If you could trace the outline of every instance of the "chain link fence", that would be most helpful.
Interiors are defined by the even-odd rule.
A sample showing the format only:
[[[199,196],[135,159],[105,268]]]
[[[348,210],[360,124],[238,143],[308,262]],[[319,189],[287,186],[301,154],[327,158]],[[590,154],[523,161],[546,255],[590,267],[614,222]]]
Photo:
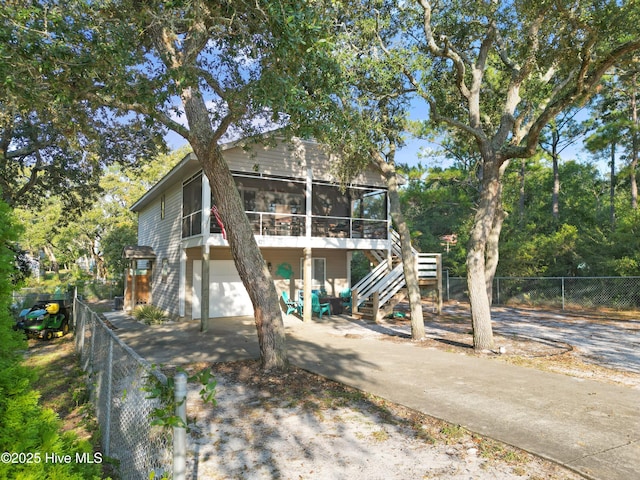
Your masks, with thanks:
[[[640,277],[495,277],[493,285],[493,305],[520,305],[568,310],[608,308],[615,310],[640,310]],[[467,278],[445,276],[445,299],[450,300],[468,301]]]
[[[88,373],[97,418],[100,426],[103,456],[114,460],[117,465],[119,477],[128,480],[159,478],[172,472],[172,433],[152,424],[151,412],[162,407],[159,400],[147,398],[148,394],[142,390],[148,377],[152,375],[166,385],[168,379],[156,370],[117,337],[98,315],[77,298],[74,303],[76,349],[79,354],[83,370]]]

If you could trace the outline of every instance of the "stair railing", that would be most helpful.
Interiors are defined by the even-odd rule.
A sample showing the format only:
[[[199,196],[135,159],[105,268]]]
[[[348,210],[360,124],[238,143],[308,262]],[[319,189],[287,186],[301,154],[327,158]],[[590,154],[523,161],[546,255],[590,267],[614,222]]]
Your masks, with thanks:
[[[379,307],[383,306],[401,290],[406,284],[403,268],[400,235],[392,228],[390,235],[392,241],[391,248],[392,255],[400,259],[399,263],[391,270],[386,261],[381,261],[371,272],[351,288],[355,293],[354,303],[358,306],[362,305],[375,291],[379,293]],[[418,279],[439,278],[441,267],[441,255],[419,253],[412,246],[412,253],[417,265]]]
[[[371,272],[352,287],[352,291],[357,292],[357,297],[356,301],[357,305],[361,305],[375,290],[375,287],[378,282],[386,276],[389,270],[387,262],[382,262],[374,268]]]

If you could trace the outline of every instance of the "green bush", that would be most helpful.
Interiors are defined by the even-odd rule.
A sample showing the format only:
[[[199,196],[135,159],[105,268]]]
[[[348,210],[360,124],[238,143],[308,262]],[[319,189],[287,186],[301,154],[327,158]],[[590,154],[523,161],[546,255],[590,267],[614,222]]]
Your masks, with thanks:
[[[27,347],[24,336],[12,330],[14,321],[10,313],[11,293],[16,286],[10,280],[15,267],[14,254],[8,246],[17,241],[19,231],[11,210],[4,202],[0,201],[0,331],[3,337],[0,343],[0,452],[5,452],[0,467],[0,478],[33,479],[100,479],[101,468],[98,463],[77,462],[77,458],[92,458],[93,449],[89,441],[81,441],[72,433],[60,433],[60,422],[52,410],[42,408],[38,403],[39,394],[32,389],[33,373],[23,365],[22,353]],[[54,453],[60,459],[65,460],[67,454],[70,461],[52,461]]]
[[[151,305],[142,305],[135,308],[133,315],[138,321],[141,321],[148,325],[154,324],[158,324],[162,323],[168,319],[166,312],[158,307]]]

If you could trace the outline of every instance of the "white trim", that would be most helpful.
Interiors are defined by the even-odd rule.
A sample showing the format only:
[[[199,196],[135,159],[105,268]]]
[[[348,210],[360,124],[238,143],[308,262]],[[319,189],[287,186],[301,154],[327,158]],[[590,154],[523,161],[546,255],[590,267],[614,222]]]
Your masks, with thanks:
[[[186,249],[182,248],[180,253],[179,276],[178,298],[179,310],[179,317],[185,317],[186,311],[186,268],[187,258]]]
[[[202,205],[201,226],[204,246],[207,247],[207,241],[210,235],[210,231],[211,227],[210,225],[211,209],[211,190],[209,181],[207,176],[203,172],[202,179]]]

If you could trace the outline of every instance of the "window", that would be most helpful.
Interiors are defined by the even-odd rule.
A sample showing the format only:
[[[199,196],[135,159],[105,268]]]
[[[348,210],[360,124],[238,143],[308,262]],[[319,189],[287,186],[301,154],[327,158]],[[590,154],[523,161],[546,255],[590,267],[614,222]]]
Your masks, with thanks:
[[[382,190],[372,191],[374,190],[365,190],[358,192],[359,196],[352,201],[352,217],[366,219],[385,220],[387,216],[387,205],[386,192]]]
[[[311,276],[312,280],[312,290],[321,290],[325,288],[326,278],[326,258],[312,258],[312,272]],[[304,275],[304,258],[301,258],[300,265],[300,270],[302,273],[302,278]]]
[[[168,260],[167,258],[163,258],[162,260],[161,281],[163,283],[167,283],[169,269]]]
[[[183,203],[182,226],[182,236],[183,238],[201,234],[202,212],[202,173],[199,173],[183,183]]]

